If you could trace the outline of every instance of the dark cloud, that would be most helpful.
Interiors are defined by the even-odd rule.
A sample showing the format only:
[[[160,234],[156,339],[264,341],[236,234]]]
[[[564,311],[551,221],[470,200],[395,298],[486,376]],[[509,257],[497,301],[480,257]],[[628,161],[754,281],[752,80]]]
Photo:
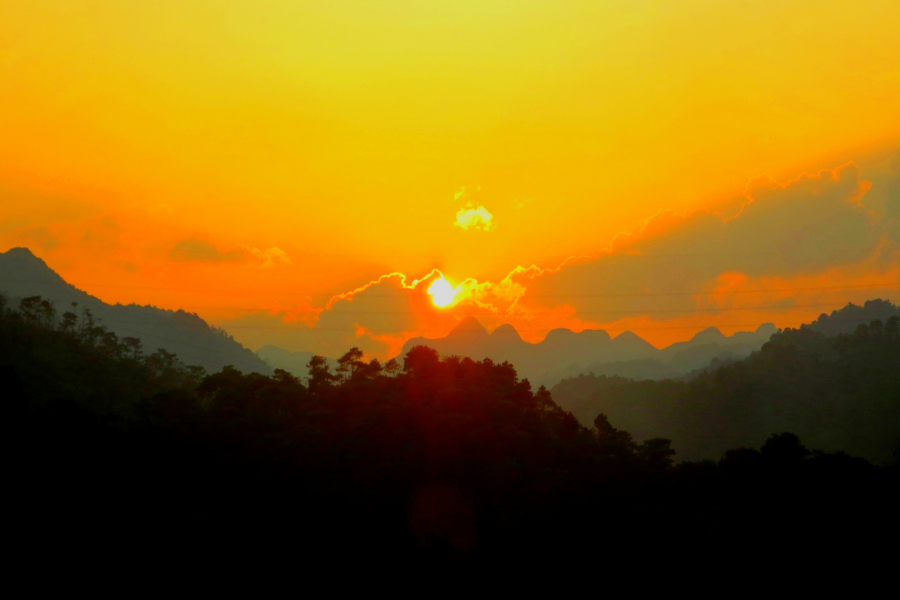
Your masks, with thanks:
[[[528,303],[566,302],[574,306],[579,314],[593,313],[602,321],[601,310],[694,310],[697,302],[688,294],[702,290],[712,290],[723,273],[738,273],[751,277],[788,277],[821,273],[833,268],[859,263],[876,252],[886,226],[874,218],[863,202],[870,183],[862,179],[859,168],[852,163],[833,170],[803,176],[781,185],[765,177],[752,181],[745,192],[746,200],[740,212],[732,218],[704,210],[683,214],[668,212],[653,216],[638,232],[618,235],[609,251],[594,260],[584,261],[541,276],[529,288],[525,298]]]
[[[791,310],[797,304],[793,295],[771,295],[765,288],[774,280],[774,287],[789,288],[791,279],[822,276],[840,286],[840,278],[834,279],[835,270],[863,278],[877,270],[888,272],[900,263],[900,247],[886,240],[893,217],[877,218],[864,201],[871,184],[862,178],[859,167],[851,163],[835,169],[802,176],[782,184],[761,177],[748,184],[738,211],[734,207],[725,215],[705,209],[686,213],[664,212],[651,217],[637,232],[620,234],[598,257],[576,257],[555,268],[518,267],[500,282],[455,281],[460,299],[448,310],[435,309],[426,291],[434,272],[417,284],[400,273],[390,273],[355,290],[334,297],[304,328],[292,331],[292,347],[337,356],[352,345],[379,356],[393,356],[410,335],[443,336],[457,320],[470,314],[490,328],[511,322],[523,336],[535,340],[554,327],[568,327],[579,330],[643,315],[662,321],[698,314],[715,314],[735,308],[749,310],[764,302],[766,310]],[[220,253],[207,244],[199,248],[221,260]],[[764,294],[739,295],[747,290]]]
[[[238,263],[250,261],[262,267],[271,267],[277,264],[291,264],[291,260],[287,254],[278,247],[272,247],[261,250],[256,248],[241,247],[225,251],[221,251],[208,241],[196,237],[178,241],[169,253],[169,258],[174,261],[185,262],[228,263]]]
[[[243,262],[251,258],[251,252],[242,248],[222,252],[206,240],[194,238],[178,241],[169,253],[170,260],[184,262],[206,262],[210,263],[237,262]]]

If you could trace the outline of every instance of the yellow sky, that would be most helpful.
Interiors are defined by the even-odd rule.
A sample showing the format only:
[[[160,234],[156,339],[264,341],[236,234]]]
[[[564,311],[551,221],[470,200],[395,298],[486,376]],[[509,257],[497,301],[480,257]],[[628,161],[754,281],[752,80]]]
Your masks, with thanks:
[[[687,0],[669,1],[429,1],[329,2],[218,0],[5,0],[0,3],[0,250],[26,244],[69,280],[108,301],[135,301],[193,309],[217,321],[266,305],[291,304],[349,290],[388,272],[404,272],[414,279],[437,267],[455,284],[468,278],[498,282],[517,266],[555,267],[567,256],[601,251],[621,231],[634,231],[659,211],[707,208],[736,211],[748,181],[765,174],[780,182],[856,160],[878,205],[880,179],[900,141],[900,2],[884,1]],[[202,240],[235,260],[208,260],[172,250],[184,240]],[[461,211],[491,215],[490,227],[463,228],[456,223]],[[275,247],[289,260],[270,260]]]

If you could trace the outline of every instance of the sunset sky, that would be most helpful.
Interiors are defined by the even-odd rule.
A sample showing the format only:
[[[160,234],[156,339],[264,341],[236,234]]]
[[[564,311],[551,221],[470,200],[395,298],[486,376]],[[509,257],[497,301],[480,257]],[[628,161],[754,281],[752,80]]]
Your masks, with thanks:
[[[511,322],[528,341],[538,341],[552,328],[631,330],[660,347],[714,324],[727,333],[769,322],[791,327],[852,302],[900,296],[900,4],[897,0],[455,1],[149,0],[1,0],[0,5],[0,251],[26,245],[68,281],[108,302],[137,303],[196,312],[254,350],[266,344],[336,356],[354,344],[378,359],[391,356],[413,335],[442,336],[465,315],[475,315],[488,329]]]

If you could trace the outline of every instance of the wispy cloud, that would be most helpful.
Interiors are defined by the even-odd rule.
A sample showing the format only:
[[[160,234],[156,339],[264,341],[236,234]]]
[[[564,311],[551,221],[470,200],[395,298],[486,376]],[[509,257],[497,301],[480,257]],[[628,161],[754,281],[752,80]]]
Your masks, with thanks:
[[[193,237],[178,241],[169,253],[169,259],[179,262],[230,263],[254,262],[263,267],[271,267],[278,263],[285,264],[291,264],[291,260],[287,253],[277,247],[272,247],[264,249],[251,248],[242,246],[228,250],[221,250],[208,241],[200,238]]]

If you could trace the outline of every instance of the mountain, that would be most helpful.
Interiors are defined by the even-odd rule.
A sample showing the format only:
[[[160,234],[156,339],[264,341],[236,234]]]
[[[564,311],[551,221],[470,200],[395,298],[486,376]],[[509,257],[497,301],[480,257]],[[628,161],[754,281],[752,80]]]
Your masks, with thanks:
[[[274,369],[281,369],[300,377],[306,377],[308,373],[307,365],[314,354],[309,352],[299,352],[289,351],[273,345],[269,344],[258,349],[256,354],[266,363]]]
[[[309,373],[307,365],[315,353],[299,351],[290,351],[271,344],[269,344],[257,350],[256,354],[268,365],[273,369],[282,369],[300,378],[304,378],[308,377]],[[337,360],[326,357],[326,363],[333,369],[337,368],[338,364]]]
[[[541,342],[534,344],[524,341],[512,325],[503,324],[490,333],[473,317],[466,317],[444,338],[431,339],[419,337],[408,340],[401,351],[401,360],[412,347],[419,345],[429,346],[444,356],[453,355],[466,356],[476,360],[490,358],[496,362],[511,362],[522,378],[527,378],[536,385],[552,386],[564,378],[590,372],[597,374],[619,375],[636,379],[658,379],[678,377],[706,366],[714,359],[729,360],[741,358],[760,348],[777,329],[771,324],[761,325],[755,332],[739,332],[727,337],[714,327],[696,334],[690,341],[676,343],[660,351],[633,332],[626,331],[613,338],[604,330],[587,330],[576,332],[562,328],[551,330]]]
[[[896,306],[887,300],[876,299],[867,301],[861,306],[850,303],[845,307],[834,311],[829,315],[823,313],[819,318],[808,326],[813,330],[830,335],[854,332],[859,325],[868,323],[875,320],[886,322],[893,316],[900,316],[900,306]]]
[[[671,439],[681,460],[715,459],[728,449],[738,446],[753,447],[777,432],[791,431],[815,447],[829,452],[844,451],[877,463],[889,460],[900,436],[900,317],[893,315],[888,321],[877,320],[851,334],[828,335],[808,325],[775,333],[760,350],[739,361],[719,361],[687,380],[637,381],[598,372],[565,379],[551,389],[552,397],[561,407],[573,413],[583,425],[590,426],[599,413],[605,414],[611,423],[632,433],[638,440],[659,437]]]
[[[148,306],[108,304],[69,284],[43,261],[26,248],[15,248],[0,254],[0,292],[12,300],[38,295],[53,302],[59,314],[72,310],[72,303],[77,303],[76,312],[80,315],[84,309],[89,309],[95,318],[120,337],[135,337],[140,339],[145,351],[152,352],[159,347],[176,354],[184,364],[202,366],[210,373],[220,371],[225,365],[231,365],[246,373],[255,372],[270,374],[273,370],[255,354],[237,342],[222,330],[211,327],[197,315],[180,310],[174,311]]]
[[[683,373],[706,366],[709,362],[715,358],[747,356],[760,348],[778,330],[772,323],[761,324],[754,332],[737,332],[730,336],[725,336],[716,327],[711,327],[697,333],[688,341],[675,343],[660,351],[660,360],[676,371]]]

